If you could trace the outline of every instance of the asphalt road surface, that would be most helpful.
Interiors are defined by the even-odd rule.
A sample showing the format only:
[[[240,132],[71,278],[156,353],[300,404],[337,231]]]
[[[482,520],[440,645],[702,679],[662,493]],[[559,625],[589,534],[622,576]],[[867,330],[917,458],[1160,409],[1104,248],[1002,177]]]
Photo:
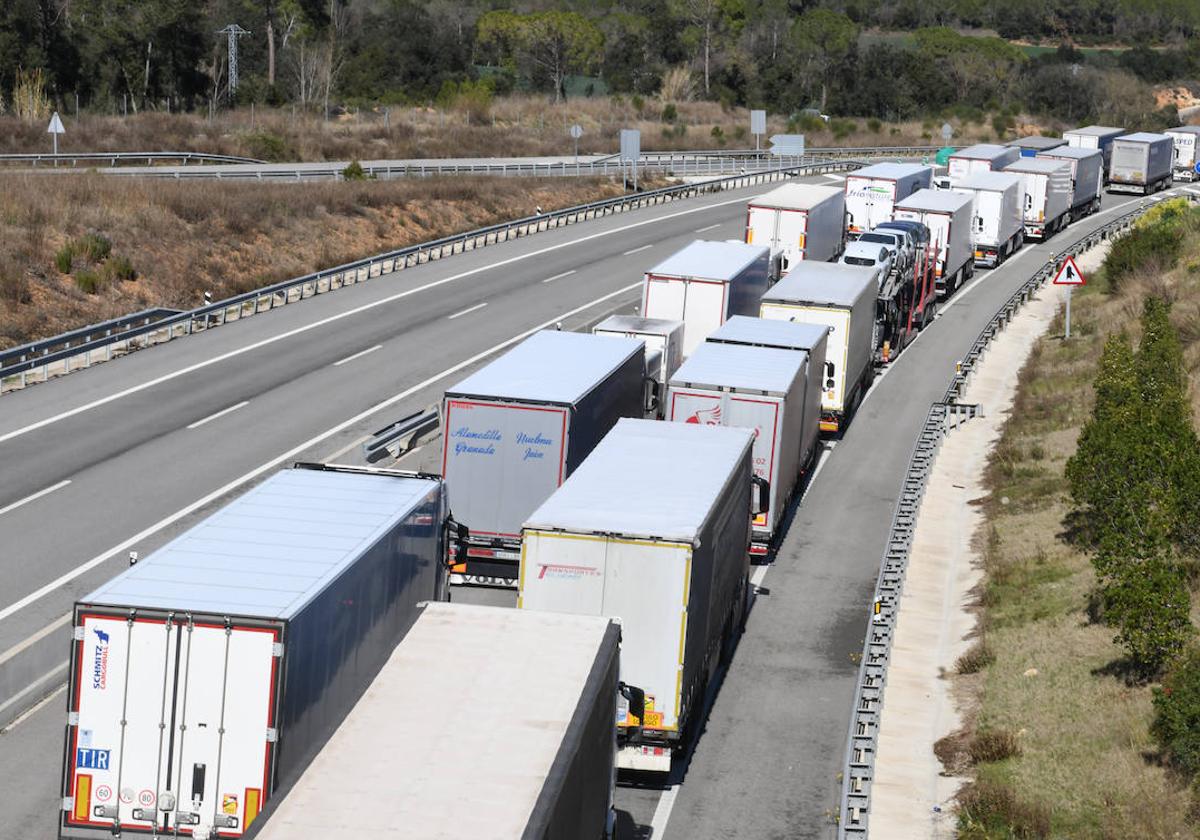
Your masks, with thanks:
[[[128,549],[146,554],[276,468],[296,460],[352,460],[363,435],[440,398],[443,389],[532,330],[561,323],[564,330],[585,328],[611,311],[632,311],[641,272],[694,238],[740,238],[746,200],[757,188],[672,203],[518,240],[409,270],[170,343],[0,398],[0,725],[16,718],[0,736],[0,838],[53,837],[57,810],[64,709],[63,690],[70,604],[124,567]],[[622,788],[617,800],[623,837],[716,838],[828,837],[834,833],[839,771],[867,608],[899,483],[918,427],[982,325],[1054,247],[1053,242],[1020,253],[997,271],[981,273],[879,380],[843,440],[831,449],[793,521],[777,561],[767,572],[748,625],[689,765],[669,788]],[[1078,223],[1072,231],[1102,223],[1125,197],[1111,197],[1104,215]],[[505,599],[505,594],[477,593],[463,598]]]

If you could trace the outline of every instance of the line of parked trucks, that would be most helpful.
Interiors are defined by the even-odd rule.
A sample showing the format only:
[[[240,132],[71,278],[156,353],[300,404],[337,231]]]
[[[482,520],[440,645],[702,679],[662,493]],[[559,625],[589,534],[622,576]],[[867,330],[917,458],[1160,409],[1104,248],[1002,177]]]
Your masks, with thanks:
[[[698,730],[708,688],[733,651],[751,602],[750,565],[768,557],[782,537],[790,507],[819,456],[821,433],[842,433],[881,364],[889,363],[979,265],[998,265],[1028,238],[1045,237],[1098,208],[1105,171],[1114,185],[1130,184],[1134,152],[1158,164],[1157,141],[1087,129],[1072,133],[1095,146],[973,146],[951,156],[949,189],[933,189],[933,169],[911,164],[879,164],[850,174],[841,187],[788,184],[748,202],[744,242],[693,242],[645,272],[639,315],[610,315],[588,334],[540,331],[444,392],[442,475],[307,463],[279,472],[77,602],[74,613],[59,836],[362,838],[403,826],[405,836],[571,838],[611,836],[616,772],[665,773]],[[517,610],[448,603],[451,583],[516,588]],[[1171,177],[1142,166],[1146,188]]]

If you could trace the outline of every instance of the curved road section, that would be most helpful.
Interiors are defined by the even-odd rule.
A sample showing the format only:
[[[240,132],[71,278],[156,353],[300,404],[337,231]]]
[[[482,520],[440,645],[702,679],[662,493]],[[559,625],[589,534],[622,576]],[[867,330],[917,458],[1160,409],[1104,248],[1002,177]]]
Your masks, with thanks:
[[[6,396],[0,422],[0,556],[5,584],[0,595],[0,725],[0,787],[6,807],[0,838],[52,836],[56,817],[69,611],[72,601],[124,567],[128,550],[145,554],[281,465],[300,459],[333,459],[354,449],[365,433],[437,400],[446,385],[538,328],[583,329],[613,311],[632,311],[642,271],[694,238],[741,238],[745,201],[761,187],[691,199],[611,217],[439,261],[145,351]],[[770,567],[733,664],[713,700],[710,718],[684,776],[665,790],[632,788],[619,791],[620,827],[624,837],[832,837],[841,760],[866,612],[900,478],[917,429],[959,357],[991,314],[1054,245],[1052,240],[977,278],[878,381],[844,439],[828,455],[795,516],[775,567]],[[1118,198],[1081,228],[1110,217]]]

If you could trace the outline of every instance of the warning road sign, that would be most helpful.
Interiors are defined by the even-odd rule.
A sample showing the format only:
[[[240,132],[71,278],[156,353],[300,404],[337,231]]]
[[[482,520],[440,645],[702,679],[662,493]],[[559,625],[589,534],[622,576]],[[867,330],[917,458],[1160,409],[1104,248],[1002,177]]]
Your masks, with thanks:
[[[1068,256],[1052,282],[1055,285],[1078,286],[1086,285],[1086,281],[1074,261],[1073,256]]]

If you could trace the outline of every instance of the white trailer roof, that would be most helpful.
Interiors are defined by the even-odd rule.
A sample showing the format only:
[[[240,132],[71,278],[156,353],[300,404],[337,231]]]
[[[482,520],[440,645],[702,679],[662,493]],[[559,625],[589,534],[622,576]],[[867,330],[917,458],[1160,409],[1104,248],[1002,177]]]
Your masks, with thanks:
[[[1064,132],[1064,139],[1067,135],[1086,136],[1095,136],[1102,137],[1111,135],[1124,133],[1126,130],[1122,128],[1106,126],[1093,125],[1069,130]]]
[[[748,429],[623,418],[564,483],[527,520],[525,528],[586,533],[609,533],[690,543],[697,538],[728,481],[752,445],[754,431]]]
[[[1166,134],[1143,132],[1134,132],[1136,133],[1127,134],[1118,138],[1113,142],[1131,142],[1148,143],[1159,142],[1170,139]]]
[[[1163,132],[1166,134],[1189,134],[1200,135],[1200,125],[1184,125],[1167,129]]]
[[[878,268],[828,263],[812,263],[805,261],[789,272],[763,295],[762,302],[775,302],[797,304],[812,303],[825,306],[852,307],[873,284],[878,285]]]
[[[737,242],[720,242],[695,240],[646,272],[652,275],[686,277],[696,277],[715,280],[730,280],[736,277],[756,260],[764,259],[770,253],[768,248]]]
[[[618,314],[609,316],[594,326],[592,331],[627,332],[666,336],[678,330],[682,330],[685,324],[681,321],[668,319],[647,318],[631,315],[622,315]]]
[[[949,190],[923,189],[896,203],[896,209],[906,209],[929,212],[954,213],[971,204],[973,200],[971,194]]]
[[[859,177],[897,180],[932,168],[925,165],[910,163],[885,162],[868,166],[858,170],[848,173],[846,177]]]
[[[671,387],[704,387],[752,391],[785,396],[803,370],[806,360],[806,352],[797,350],[705,342],[699,345],[670,378]]]
[[[1103,155],[1102,151],[1098,149],[1068,146],[1060,146],[1054,148],[1038,152],[1038,157],[1047,158],[1070,159],[1082,160],[1089,157]]]
[[[1008,147],[995,144],[976,144],[954,152],[950,157],[953,158],[986,160],[992,160],[1000,156],[1010,154]]]
[[[644,346],[638,339],[599,336],[583,333],[547,330],[536,333],[523,341],[495,360],[445,391],[449,395],[465,395],[497,399],[522,400],[561,404],[574,404]]]
[[[277,473],[80,600],[81,603],[282,619],[293,616],[365,550],[407,515],[437,486],[436,480],[291,468]]]
[[[749,206],[800,210],[809,210],[825,201],[843,194],[843,190],[836,187],[790,182],[782,185],[762,195],[749,199]]]
[[[995,171],[974,173],[958,181],[955,186],[956,190],[1004,191],[1015,185],[1021,185],[1020,177],[1015,174]]]
[[[1065,144],[1065,140],[1061,138],[1050,137],[1046,137],[1038,135],[1031,135],[1012,140],[1004,145],[1012,147],[1041,150],[1056,148]]]
[[[832,330],[828,326],[808,323],[758,318],[735,314],[708,336],[707,342],[740,344],[808,351],[817,345]]]
[[[328,840],[358,840],[383,837],[452,840],[506,840],[522,837],[580,700],[611,620],[603,617],[447,603],[430,603],[364,694],[265,823],[259,840],[319,837]],[[438,707],[462,710],[442,726]]]
[[[1067,162],[1047,158],[1031,157],[1023,157],[1004,167],[1001,173],[1020,173],[1051,174],[1057,171],[1068,169]]]

